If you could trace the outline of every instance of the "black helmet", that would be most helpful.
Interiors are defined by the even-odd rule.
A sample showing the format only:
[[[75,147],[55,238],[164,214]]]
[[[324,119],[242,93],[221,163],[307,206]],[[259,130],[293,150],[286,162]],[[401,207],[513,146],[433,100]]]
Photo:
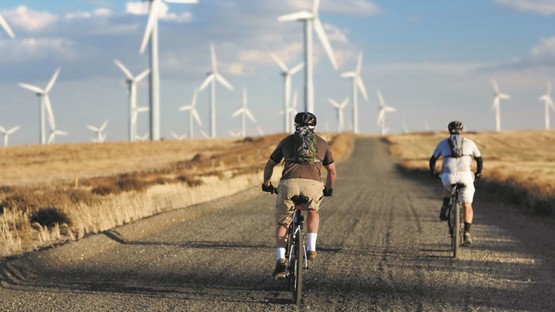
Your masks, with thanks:
[[[448,124],[448,129],[450,134],[458,134],[462,131],[464,126],[462,122],[458,121],[453,121]]]
[[[299,112],[301,113],[297,113],[294,119],[295,124],[298,126],[304,126],[315,127],[317,123],[317,119],[315,115],[309,112]]]

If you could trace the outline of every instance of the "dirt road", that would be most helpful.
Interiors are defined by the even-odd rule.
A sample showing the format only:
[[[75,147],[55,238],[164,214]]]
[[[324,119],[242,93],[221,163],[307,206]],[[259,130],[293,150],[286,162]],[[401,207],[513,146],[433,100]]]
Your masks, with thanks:
[[[447,225],[438,220],[440,188],[437,180],[398,171],[384,144],[376,139],[360,139],[351,158],[338,165],[338,178],[333,197],[325,200],[321,212],[321,227],[318,242],[320,255],[305,274],[304,299],[301,311],[460,311],[477,310],[500,311],[552,311],[555,300],[555,228],[537,217],[526,215],[497,198],[492,198],[478,189],[475,204],[474,246],[463,250],[462,259],[452,260],[448,249]],[[216,201],[163,214],[73,243],[0,263],[0,311],[294,311],[290,293],[285,290],[285,282],[275,282],[270,276],[275,262],[273,208],[275,197],[261,192],[256,188]]]

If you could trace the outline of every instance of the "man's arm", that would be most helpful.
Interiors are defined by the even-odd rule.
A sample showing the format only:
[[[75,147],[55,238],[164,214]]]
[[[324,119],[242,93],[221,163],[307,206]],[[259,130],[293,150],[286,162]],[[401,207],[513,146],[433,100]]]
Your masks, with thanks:
[[[271,183],[271,179],[273,172],[274,167],[278,164],[273,160],[270,157],[267,162],[264,168],[264,180],[263,184],[267,186],[269,186]]]
[[[479,157],[475,157],[475,159],[477,163],[477,170],[475,174],[477,179],[479,179],[481,176],[482,171],[483,167],[483,161],[481,156]]]
[[[432,155],[429,160],[429,165],[430,175],[435,177],[436,173],[437,175],[436,168],[436,162],[438,158],[437,158],[433,155]]]
[[[325,186],[326,189],[332,189],[336,178],[336,168],[335,163],[332,163],[324,167],[327,169],[327,174]]]

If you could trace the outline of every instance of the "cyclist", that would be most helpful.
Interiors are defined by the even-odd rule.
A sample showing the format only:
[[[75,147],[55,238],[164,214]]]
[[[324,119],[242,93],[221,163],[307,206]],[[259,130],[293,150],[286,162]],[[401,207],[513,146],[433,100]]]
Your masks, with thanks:
[[[463,246],[470,246],[472,243],[472,238],[470,230],[473,219],[473,209],[472,204],[475,191],[474,184],[474,180],[480,179],[483,165],[481,154],[475,142],[467,138],[463,137],[463,123],[459,121],[453,121],[448,124],[450,137],[439,142],[433,153],[429,161],[429,169],[432,176],[435,177],[440,176],[443,184],[444,190],[443,204],[440,213],[440,220],[448,220],[447,211],[450,199],[450,195],[452,190],[451,185],[457,183],[462,183],[466,185],[459,194],[458,200],[463,202],[464,212],[464,239]],[[440,175],[436,172],[435,166],[436,162],[440,157],[443,157],[442,169],[443,173]],[[473,157],[477,163],[477,170],[475,174],[471,170],[471,165]]]
[[[309,112],[300,112],[295,117],[295,133],[288,136],[279,143],[269,158],[264,169],[264,180],[261,190],[272,193],[275,189],[271,183],[273,168],[284,159],[282,175],[277,189],[278,193],[275,209],[276,229],[275,235],[277,254],[277,261],[273,274],[276,279],[285,278],[285,254],[287,229],[292,220],[292,216],[295,208],[291,197],[302,194],[308,198],[307,209],[307,260],[313,260],[317,257],[316,246],[317,235],[319,226],[319,206],[323,196],[332,196],[336,172],[333,156],[328,144],[324,139],[314,133],[317,122],[316,116]],[[315,154],[312,162],[299,162],[295,156],[298,149],[298,137],[302,130],[309,132],[315,142]],[[326,167],[327,173],[325,184],[322,182],[321,171],[322,166]]]

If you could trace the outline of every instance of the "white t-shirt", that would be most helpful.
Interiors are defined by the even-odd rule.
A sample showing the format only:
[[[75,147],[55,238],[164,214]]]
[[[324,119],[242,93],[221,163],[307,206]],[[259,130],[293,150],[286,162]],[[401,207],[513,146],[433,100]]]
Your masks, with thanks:
[[[451,156],[451,149],[449,141],[449,138],[443,140],[439,143],[434,151],[433,155],[437,160],[440,156],[444,158],[442,166],[442,170],[444,173],[471,172],[472,159],[477,157],[481,157],[481,154],[476,145],[473,141],[467,138],[463,138],[462,143],[462,156],[457,158]]]

